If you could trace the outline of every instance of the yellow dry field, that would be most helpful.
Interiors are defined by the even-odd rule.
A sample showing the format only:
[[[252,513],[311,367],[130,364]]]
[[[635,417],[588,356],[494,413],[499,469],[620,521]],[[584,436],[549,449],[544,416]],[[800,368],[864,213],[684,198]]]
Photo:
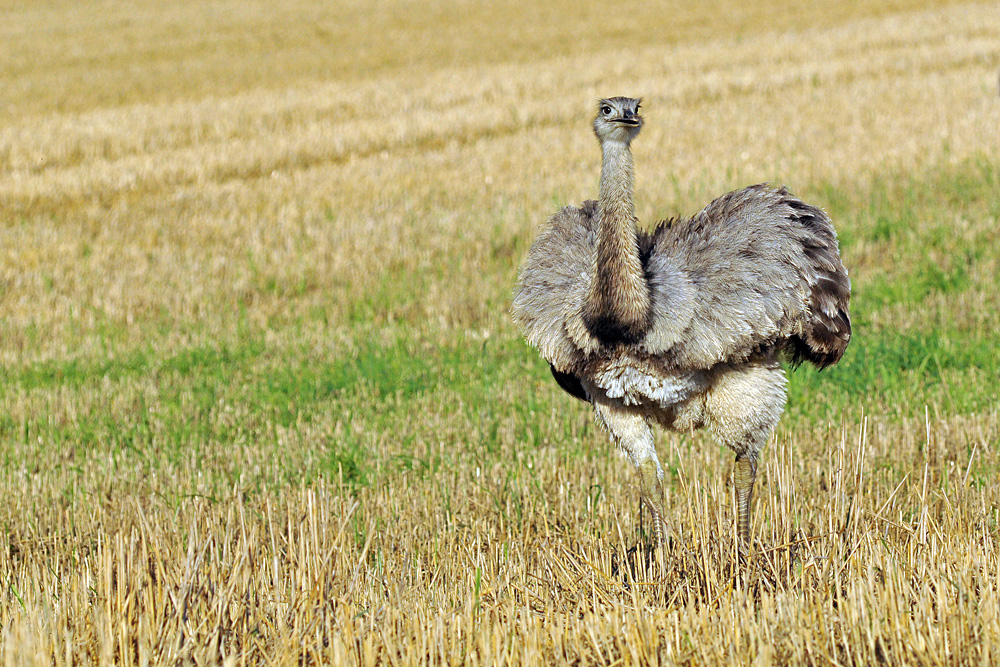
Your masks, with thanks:
[[[834,3],[715,0],[663,8],[654,3],[289,0],[0,2],[0,484],[7,541],[0,553],[0,665],[385,664],[991,665],[1000,662],[1000,412],[997,408],[1000,253],[1000,11],[996,5],[907,0]],[[637,211],[642,221],[695,213],[714,196],[751,182],[779,182],[833,212],[855,289],[855,338],[841,368],[792,375],[793,400],[765,455],[756,497],[754,553],[742,566],[733,551],[729,455],[703,434],[661,435],[672,546],[661,563],[648,559],[632,476],[583,405],[560,393],[541,360],[521,343],[506,314],[519,263],[544,219],[559,206],[596,197],[600,154],[588,123],[599,96],[643,96],[646,126],[635,145]],[[892,356],[895,340],[921,349],[916,360]]]

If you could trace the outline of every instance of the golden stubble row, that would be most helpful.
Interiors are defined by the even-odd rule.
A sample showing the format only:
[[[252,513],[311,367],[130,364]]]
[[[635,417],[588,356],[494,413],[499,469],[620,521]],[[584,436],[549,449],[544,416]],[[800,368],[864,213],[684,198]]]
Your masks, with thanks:
[[[736,565],[728,458],[706,436],[668,437],[661,445],[672,479],[666,498],[672,543],[661,564],[644,556],[631,471],[594,427],[579,433],[580,442],[516,450],[508,459],[458,453],[462,444],[420,435],[405,453],[428,460],[441,454],[449,464],[433,470],[392,468],[399,440],[372,438],[373,456],[383,466],[369,485],[355,485],[342,475],[300,486],[249,474],[207,483],[192,462],[163,460],[151,483],[142,457],[127,451],[81,463],[83,470],[45,473],[49,486],[11,497],[2,514],[9,545],[0,555],[2,664],[298,664],[302,661],[372,664],[526,664],[539,661],[590,664],[774,664],[991,664],[1000,638],[1000,554],[998,550],[997,415],[937,418],[928,413],[896,421],[857,416],[840,424],[779,431],[763,462],[755,516],[756,552],[746,569]],[[291,455],[322,447],[319,433],[305,428]],[[100,494],[59,493],[60,475]],[[455,438],[462,425],[437,423]],[[243,465],[220,457],[217,470]],[[207,450],[232,449],[227,443],[205,443]],[[261,449],[256,456],[264,463],[276,454]],[[240,448],[240,457],[253,455],[251,444]],[[169,493],[168,488],[200,490],[196,493]],[[592,446],[594,455],[568,454]]]

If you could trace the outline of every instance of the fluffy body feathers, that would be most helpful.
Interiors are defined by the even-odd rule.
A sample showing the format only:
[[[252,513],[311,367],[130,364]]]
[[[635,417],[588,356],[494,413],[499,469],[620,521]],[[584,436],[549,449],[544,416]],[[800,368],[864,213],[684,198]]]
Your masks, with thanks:
[[[786,350],[794,363],[808,360],[824,368],[840,359],[851,336],[847,307],[851,285],[840,261],[833,227],[825,213],[791,196],[785,189],[774,190],[758,184],[720,197],[690,220],[662,222],[652,233],[637,232],[637,242],[650,297],[648,324],[634,342],[604,337],[584,321],[584,303],[595,279],[598,202],[591,200],[559,211],[535,241],[523,266],[511,314],[529,342],[558,372],[587,378],[595,361],[623,357],[646,361],[663,373],[680,377],[707,370],[720,363],[733,363]]]

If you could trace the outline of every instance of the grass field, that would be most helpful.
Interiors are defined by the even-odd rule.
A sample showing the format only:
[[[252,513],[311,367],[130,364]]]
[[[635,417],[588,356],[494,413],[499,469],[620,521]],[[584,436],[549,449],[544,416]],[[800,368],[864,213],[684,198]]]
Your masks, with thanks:
[[[995,5],[920,1],[746,3],[724,0],[664,8],[573,1],[525,2],[299,0],[0,3],[0,487],[7,546],[0,551],[0,665],[383,664],[991,665],[1000,660],[1000,16]],[[642,221],[695,213],[714,196],[755,181],[782,183],[832,215],[852,280],[854,337],[842,363],[820,374],[806,367],[791,374],[788,409],[766,452],[756,495],[754,554],[744,569],[735,558],[728,454],[704,434],[660,435],[672,546],[662,567],[646,560],[633,475],[583,405],[562,393],[506,315],[518,264],[551,211],[596,196],[600,154],[588,125],[596,98],[616,94],[643,96],[647,125],[635,146],[637,211]]]

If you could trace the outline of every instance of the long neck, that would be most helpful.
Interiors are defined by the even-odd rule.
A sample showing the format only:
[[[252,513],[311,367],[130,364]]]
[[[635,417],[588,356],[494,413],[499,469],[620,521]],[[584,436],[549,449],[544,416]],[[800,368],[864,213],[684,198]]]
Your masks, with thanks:
[[[615,337],[636,338],[640,336],[646,325],[650,305],[649,292],[639,254],[633,198],[633,165],[630,147],[626,142],[606,141],[602,143],[603,159],[599,195],[599,223],[597,237],[595,276],[586,304],[587,319],[597,328]]]

